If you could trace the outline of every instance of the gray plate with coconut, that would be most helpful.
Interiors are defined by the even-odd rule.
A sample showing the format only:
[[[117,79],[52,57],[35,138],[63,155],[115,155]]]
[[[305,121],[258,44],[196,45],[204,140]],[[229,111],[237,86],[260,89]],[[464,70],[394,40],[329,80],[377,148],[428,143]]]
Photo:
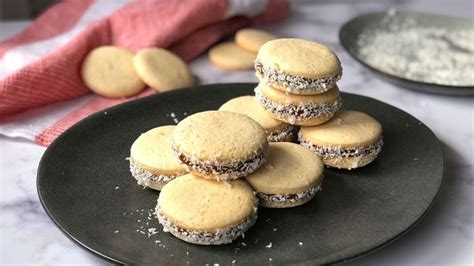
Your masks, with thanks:
[[[340,43],[355,59],[382,77],[399,86],[426,92],[449,95],[474,95],[474,21],[468,19],[416,12],[388,10],[390,11],[365,14],[354,18],[343,25],[339,33]]]

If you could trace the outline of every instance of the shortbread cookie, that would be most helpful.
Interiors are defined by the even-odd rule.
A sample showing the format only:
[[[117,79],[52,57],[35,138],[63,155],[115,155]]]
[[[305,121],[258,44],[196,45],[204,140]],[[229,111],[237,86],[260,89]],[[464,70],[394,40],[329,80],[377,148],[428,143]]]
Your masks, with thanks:
[[[279,90],[275,90],[264,83],[260,82],[255,91],[256,98],[269,115],[277,119],[290,124],[304,126],[312,126],[321,124],[327,121],[341,108],[342,104],[338,87],[336,86],[332,89],[324,93],[315,95],[295,95],[286,93]]]
[[[288,92],[293,94],[312,95],[326,92],[335,86],[336,82],[341,78],[342,72],[341,64],[336,54],[327,47],[319,43],[298,39],[278,39],[267,42],[263,45],[259,51],[255,63],[256,75],[264,82],[276,89]]]
[[[83,81],[87,87],[97,94],[107,97],[114,98],[126,97],[134,95],[146,88],[144,83],[137,74],[134,68],[133,61],[134,54],[126,49],[113,46],[101,46],[91,51],[85,58],[82,64],[81,73]]]
[[[237,45],[253,53],[257,53],[262,45],[267,42],[271,40],[276,39],[276,36],[265,31],[252,28],[246,28],[238,31],[235,36],[235,41]]]
[[[299,140],[302,145],[312,150],[314,153],[322,158],[324,164],[332,167],[348,169],[352,169],[364,166],[372,162],[380,152],[383,146],[382,131],[382,127],[378,121],[366,114],[361,112],[345,110],[341,110],[329,121],[322,125],[314,127],[301,127],[299,134]]]
[[[157,190],[159,190],[166,184],[178,176],[183,175],[186,173],[180,162],[176,157],[172,148],[172,138],[175,126],[162,126],[150,130],[144,133],[132,144],[130,154],[130,170],[133,176],[138,182],[139,185]]]
[[[255,57],[256,59],[256,53],[250,52],[240,47],[232,42],[224,42],[226,43],[221,43],[213,47],[209,50],[209,56],[210,62],[219,67],[228,70],[248,70],[253,68]]]
[[[287,208],[301,205],[311,200],[320,189],[323,173],[324,166],[320,158],[313,153],[308,149],[293,143],[284,142],[280,143],[271,143],[268,150],[267,161],[256,171],[245,178],[257,193],[257,197],[261,206],[272,208]]]
[[[174,138],[174,148],[177,153],[180,160],[188,169],[192,173],[205,178],[221,180],[227,180],[236,179],[245,176],[254,171],[265,161],[265,153],[268,145],[265,132],[259,124],[248,116],[238,113],[223,111],[206,111],[189,116],[180,122],[175,129]]]
[[[257,200],[250,186],[243,180],[237,180],[226,182],[220,182],[213,180],[208,180],[189,174],[176,178],[164,187],[159,196],[158,203],[156,207],[156,214],[159,221],[163,226],[165,232],[169,232],[176,237],[189,243],[204,245],[217,245],[230,243],[238,237],[243,235],[255,222],[257,218]]]
[[[166,91],[191,86],[194,84],[194,78],[186,63],[180,58],[171,52],[167,50],[159,48],[146,48],[137,52],[136,56],[134,58],[134,65],[138,74],[148,86],[159,91]]]
[[[265,131],[267,135],[267,141],[269,142],[294,141],[296,138],[296,127],[285,123],[270,116],[260,105],[256,100],[254,96],[242,96],[230,100],[223,104],[218,110],[227,111],[239,113],[244,114],[248,116],[256,121],[262,126]]]

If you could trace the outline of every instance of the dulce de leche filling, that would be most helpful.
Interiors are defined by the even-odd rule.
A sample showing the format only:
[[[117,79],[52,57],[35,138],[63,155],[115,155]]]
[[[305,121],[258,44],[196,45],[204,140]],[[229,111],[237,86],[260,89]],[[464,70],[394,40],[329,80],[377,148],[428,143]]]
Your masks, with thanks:
[[[295,105],[290,103],[286,103],[282,104],[271,100],[266,97],[257,89],[255,89],[255,96],[258,101],[263,108],[278,117],[287,118],[290,123],[296,123],[296,121],[303,121],[325,116],[327,117],[331,116],[342,107],[342,102],[341,98],[339,98],[333,102],[317,104],[306,104],[300,103],[299,105]]]
[[[233,240],[242,235],[256,222],[257,218],[257,208],[254,208],[254,212],[249,217],[238,224],[234,226],[219,229],[213,232],[204,232],[186,229],[178,226],[166,218],[160,210],[159,205],[157,204],[155,213],[159,221],[159,223],[163,225],[163,232],[169,232],[174,235],[185,239],[190,242],[200,244],[210,244],[215,245],[231,243]]]
[[[310,79],[302,77],[296,76],[291,75],[280,72],[273,68],[269,67],[263,65],[260,61],[256,60],[254,65],[257,73],[259,74],[264,81],[270,84],[278,83],[287,88],[291,91],[295,93],[307,91],[311,91],[319,93],[322,93],[332,88],[341,77],[343,73],[338,73],[334,75],[318,79]]]
[[[128,159],[130,163],[129,168],[132,175],[137,181],[138,184],[144,187],[147,187],[154,184],[165,184],[176,178],[178,176],[185,174],[185,173],[184,169],[182,173],[178,173],[174,175],[158,175],[151,172],[143,169],[141,168],[136,164],[135,164],[131,158],[126,158]]]
[[[308,148],[321,157],[325,159],[336,158],[361,157],[371,155],[375,156],[379,154],[383,146],[383,138],[380,138],[375,144],[366,146],[344,148],[340,147],[328,146],[322,146],[314,144],[313,143],[302,138],[301,134],[298,134],[298,140],[302,146]]]
[[[222,162],[207,160],[201,160],[187,157],[187,156],[179,152],[174,146],[173,148],[178,156],[179,160],[185,165],[203,175],[208,176],[216,176],[217,179],[227,180],[230,179],[236,179],[246,175],[254,171],[265,162],[265,149],[263,149],[258,152],[251,158],[244,161],[236,161]]]
[[[306,191],[301,192],[294,194],[273,194],[261,192],[257,192],[256,195],[259,200],[261,200],[265,202],[286,203],[292,203],[304,200],[310,198],[312,198],[317,192],[321,190],[321,185],[319,184],[315,186]]]
[[[274,131],[270,133],[268,133],[267,137],[267,141],[270,142],[292,141],[296,138],[296,131],[297,127],[293,125],[289,125],[278,131]]]

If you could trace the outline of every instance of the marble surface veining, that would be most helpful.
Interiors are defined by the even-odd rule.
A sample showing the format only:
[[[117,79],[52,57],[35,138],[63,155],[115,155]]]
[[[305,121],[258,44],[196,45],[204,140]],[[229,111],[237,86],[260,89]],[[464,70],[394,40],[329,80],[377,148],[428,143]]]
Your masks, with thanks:
[[[466,17],[472,17],[473,1],[414,1],[394,0],[388,1],[295,1],[288,19],[283,22],[266,27],[266,29],[280,36],[298,37],[323,42],[332,47],[341,59],[344,69],[343,79],[338,83],[342,91],[364,95],[381,100],[408,112],[429,126],[442,142],[446,156],[446,168],[444,185],[437,201],[422,221],[411,231],[395,242],[373,253],[347,263],[357,265],[473,265],[474,225],[473,211],[474,201],[474,142],[474,98],[433,95],[399,88],[380,79],[351,58],[338,43],[338,28],[346,21],[355,15],[371,11],[385,10],[391,7]],[[40,205],[36,190],[36,174],[38,163],[45,149],[24,139],[0,137],[0,264],[71,264],[104,265],[108,262],[82,249],[61,233],[47,216]],[[250,82],[257,81],[252,71],[228,72],[213,67],[204,55],[190,63],[192,70],[199,78],[201,83]],[[9,23],[1,22],[0,27],[0,38],[3,39],[26,26],[29,22],[19,22]]]

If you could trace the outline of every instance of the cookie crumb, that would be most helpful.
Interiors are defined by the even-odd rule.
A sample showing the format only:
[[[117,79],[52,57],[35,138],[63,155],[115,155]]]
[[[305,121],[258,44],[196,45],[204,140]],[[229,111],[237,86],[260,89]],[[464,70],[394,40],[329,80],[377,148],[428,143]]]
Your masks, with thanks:
[[[420,158],[415,158],[412,160],[416,161]]]
[[[303,242],[299,242],[299,246],[303,246]]]
[[[273,228],[273,230],[274,232],[278,230],[277,228]]]
[[[121,187],[117,186],[116,185],[115,190],[117,190]]]
[[[120,232],[121,231],[117,230],[113,232],[116,234]]]
[[[272,248],[272,242],[269,242],[269,244],[264,247],[268,248]]]

